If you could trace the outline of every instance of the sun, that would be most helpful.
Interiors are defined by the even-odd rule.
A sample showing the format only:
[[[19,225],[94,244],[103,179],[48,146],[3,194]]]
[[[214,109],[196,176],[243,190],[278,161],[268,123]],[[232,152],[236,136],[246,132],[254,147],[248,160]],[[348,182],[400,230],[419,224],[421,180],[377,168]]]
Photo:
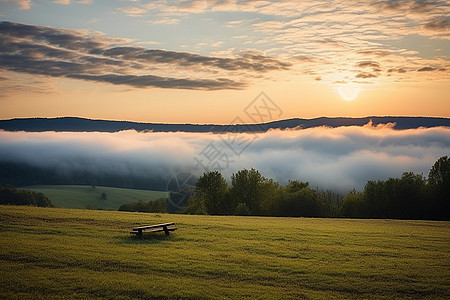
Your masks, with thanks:
[[[346,100],[347,101],[352,101],[356,99],[360,91],[360,89],[358,86],[351,84],[347,84],[339,86],[337,90],[342,99]]]

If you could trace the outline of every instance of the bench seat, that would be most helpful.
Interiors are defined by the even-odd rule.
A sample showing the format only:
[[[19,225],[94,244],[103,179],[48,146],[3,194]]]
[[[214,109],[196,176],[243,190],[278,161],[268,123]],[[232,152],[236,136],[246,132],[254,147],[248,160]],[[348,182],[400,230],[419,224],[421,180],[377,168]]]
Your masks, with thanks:
[[[160,228],[162,229],[152,229],[142,230],[142,232],[163,232],[165,231],[164,228]],[[173,231],[177,230],[176,226],[171,228],[167,228],[168,231]],[[137,230],[135,231],[131,231],[130,234],[139,234],[139,231]]]
[[[135,234],[140,237],[142,237],[142,233],[145,232],[165,232],[166,235],[169,235],[169,232],[177,230],[177,228],[175,227],[168,227],[176,224],[172,221],[171,223],[167,223],[152,225],[141,226],[132,228],[132,230],[129,234]]]

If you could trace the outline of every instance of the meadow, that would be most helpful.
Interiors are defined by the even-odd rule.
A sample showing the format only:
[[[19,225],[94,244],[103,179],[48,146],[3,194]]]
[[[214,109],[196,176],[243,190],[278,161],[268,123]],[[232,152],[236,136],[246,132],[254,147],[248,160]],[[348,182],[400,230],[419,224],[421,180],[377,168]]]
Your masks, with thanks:
[[[450,299],[450,222],[422,221],[251,217],[174,215],[73,209],[8,206],[0,206],[0,298],[15,299],[84,299],[88,298],[143,299],[262,299],[411,298]],[[174,221],[179,229],[168,237],[161,234],[147,234],[142,240],[132,237],[129,232],[134,223],[153,224]]]
[[[90,208],[112,210],[117,210],[122,204],[127,203],[135,202],[139,200],[146,202],[162,198],[167,198],[167,192],[132,189],[110,187],[98,186],[94,187],[81,185],[34,185],[21,188],[31,190],[45,194],[51,201],[55,207],[70,208],[77,208],[81,209]],[[107,199],[102,199],[101,195],[103,193],[107,194]]]

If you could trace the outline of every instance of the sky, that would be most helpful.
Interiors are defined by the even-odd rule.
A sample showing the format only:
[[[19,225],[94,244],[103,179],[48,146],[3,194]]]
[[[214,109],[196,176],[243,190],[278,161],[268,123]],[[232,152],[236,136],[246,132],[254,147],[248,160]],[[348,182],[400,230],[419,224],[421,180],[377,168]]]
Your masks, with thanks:
[[[268,113],[263,121],[300,117],[309,118],[324,116],[427,116],[450,117],[450,1],[388,1],[204,0],[109,1],[103,0],[0,0],[0,118],[77,116],[87,118],[172,123],[212,123],[253,122],[245,113],[248,106],[262,100],[258,98],[264,91],[265,102],[277,108],[273,114]]]

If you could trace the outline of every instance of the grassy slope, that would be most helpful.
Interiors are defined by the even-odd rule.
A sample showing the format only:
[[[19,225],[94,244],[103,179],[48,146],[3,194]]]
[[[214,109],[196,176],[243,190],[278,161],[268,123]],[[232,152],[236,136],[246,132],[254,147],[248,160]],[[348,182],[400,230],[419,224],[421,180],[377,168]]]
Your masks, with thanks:
[[[56,207],[75,208],[80,208],[84,209],[88,205],[92,205],[97,208],[112,210],[116,210],[123,204],[129,202],[135,202],[139,200],[142,200],[146,202],[160,198],[167,198],[167,192],[128,189],[108,187],[98,186],[94,189],[90,186],[72,185],[42,185],[40,186],[35,186],[21,187],[24,189],[28,189],[44,193],[52,202]],[[101,195],[104,191],[107,195],[107,200],[101,200]]]
[[[25,207],[0,206],[0,298],[117,298],[121,299],[162,297],[173,298],[228,298],[241,299],[246,297],[273,299],[324,298],[425,298],[450,298],[450,222],[372,220],[193,216]],[[174,221],[179,229],[167,239],[162,235],[150,235],[141,241],[130,237],[129,230],[133,222],[156,223]]]

